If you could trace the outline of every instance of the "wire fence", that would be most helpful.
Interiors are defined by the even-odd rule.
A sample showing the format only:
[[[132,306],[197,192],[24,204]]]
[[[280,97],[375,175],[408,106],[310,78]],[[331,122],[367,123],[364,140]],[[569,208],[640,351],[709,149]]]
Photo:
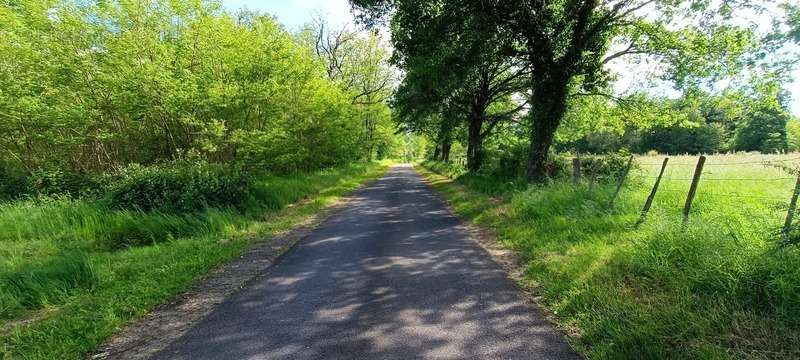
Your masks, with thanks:
[[[644,222],[653,204],[657,202],[657,194],[669,193],[673,197],[685,198],[683,213],[684,223],[688,223],[693,205],[697,199],[709,198],[730,200],[732,204],[741,208],[746,199],[755,200],[750,203],[760,204],[782,208],[785,204],[786,214],[782,234],[787,236],[792,224],[800,190],[800,156],[772,159],[720,161],[724,156],[712,158],[713,163],[706,163],[707,158],[699,155],[693,163],[681,162],[671,164],[668,157],[661,162],[637,162],[640,170],[638,178],[643,179],[652,186],[636,226]],[[631,156],[626,169],[619,174],[617,191],[610,203],[612,207],[622,185],[625,181],[634,162]],[[573,161],[573,181],[581,184],[582,178],[579,154]],[[705,208],[703,212],[712,212],[720,214],[728,214],[731,209]],[[772,173],[765,172],[763,177],[758,177],[761,168],[766,170],[772,168]],[[743,183],[746,185],[737,187],[736,183]],[[685,190],[676,187],[687,185]],[[748,193],[748,187],[753,189],[753,193]],[[733,176],[725,176],[726,171]],[[715,205],[725,202],[715,201]],[[742,171],[734,167],[743,167]]]
[[[757,164],[766,165],[780,163],[800,162],[800,156],[795,157],[784,159],[761,160],[753,161],[743,161],[735,162],[717,163],[713,163],[705,164],[705,166],[728,166],[751,165]],[[639,162],[638,165],[645,166],[661,166],[663,163],[645,163]],[[670,164],[670,166],[688,166],[693,167],[697,164],[681,163],[676,164]]]

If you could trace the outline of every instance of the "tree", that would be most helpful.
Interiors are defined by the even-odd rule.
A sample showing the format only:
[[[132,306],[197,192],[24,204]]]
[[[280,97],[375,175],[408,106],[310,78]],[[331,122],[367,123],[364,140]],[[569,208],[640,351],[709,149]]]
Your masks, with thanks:
[[[389,113],[383,111],[394,84],[394,74],[388,62],[389,53],[376,32],[359,32],[351,30],[346,26],[335,28],[322,18],[318,16],[306,29],[306,37],[312,42],[315,56],[323,62],[329,79],[335,82],[350,95],[352,104],[359,108],[359,115],[363,124],[366,159],[372,159],[376,146],[378,127],[387,123]]]
[[[793,38],[795,42],[800,43],[800,6],[796,5],[788,4],[784,4],[784,8],[787,14],[787,24],[790,28],[788,34],[789,36]]]
[[[503,55],[498,30],[491,24],[483,21],[483,14],[467,11],[456,2],[423,1],[397,3],[404,11],[393,18],[392,38],[395,49],[393,62],[406,71],[406,75],[394,102],[408,123],[426,120],[441,120],[449,123],[434,127],[441,130],[436,137],[443,149],[449,147],[452,115],[430,116],[442,111],[455,112],[464,120],[468,135],[467,148],[468,169],[475,171],[480,168],[483,158],[482,145],[486,137],[490,136],[499,123],[511,119],[523,108],[523,103],[512,106],[499,106],[498,104],[512,104],[511,96],[522,88],[526,69],[510,58]],[[457,42],[444,42],[443,38],[458,38]],[[366,10],[371,4],[355,2]]]
[[[726,24],[718,15],[722,11],[730,11],[732,2],[725,2],[724,8],[713,8],[707,3],[683,1],[631,0],[601,2],[596,0],[554,1],[521,1],[497,0],[495,19],[521,39],[516,53],[527,60],[532,70],[530,81],[531,126],[527,178],[539,182],[546,177],[546,162],[550,146],[567,110],[568,99],[577,92],[592,92],[603,89],[608,80],[608,70],[604,65],[625,55],[648,54],[659,60],[668,68],[667,77],[680,87],[690,85],[704,78],[735,71],[739,67],[740,55],[751,45],[752,37],[749,30]],[[695,26],[685,24],[695,15],[704,16],[708,23]],[[673,24],[681,21],[684,25],[676,30]]]
[[[610,77],[606,65],[624,56],[647,55],[661,62],[666,69],[664,77],[672,81],[680,88],[688,88],[704,79],[712,79],[737,72],[744,60],[742,54],[751,49],[754,41],[751,29],[733,25],[726,20],[731,11],[751,4],[746,1],[727,1],[718,6],[699,1],[623,0],[603,2],[596,0],[502,0],[434,1],[422,5],[412,0],[353,0],[362,11],[361,18],[370,23],[389,13],[393,14],[392,26],[393,34],[403,29],[416,7],[430,7],[457,14],[457,18],[469,24],[470,15],[479,17],[483,28],[494,29],[504,54],[519,59],[529,71],[527,92],[530,109],[529,149],[527,177],[535,182],[546,179],[546,164],[550,147],[567,111],[569,99],[580,93],[602,93]],[[441,36],[440,42],[451,42],[459,37]],[[417,40],[415,31],[403,41]],[[695,18],[703,19],[699,24]]]
[[[387,51],[362,35],[353,44],[361,62],[347,64],[343,71],[354,76],[332,79],[325,63],[314,56],[314,45],[286,31],[272,16],[252,12],[226,13],[218,0],[98,1],[55,1],[21,0],[0,3],[0,131],[0,164],[29,172],[41,167],[56,166],[82,172],[113,170],[130,163],[151,164],[184,158],[216,162],[236,162],[277,172],[307,171],[366,158],[365,153],[374,153],[379,141],[390,143],[381,127],[392,127],[390,110],[383,99],[392,91],[379,86],[385,78]]]

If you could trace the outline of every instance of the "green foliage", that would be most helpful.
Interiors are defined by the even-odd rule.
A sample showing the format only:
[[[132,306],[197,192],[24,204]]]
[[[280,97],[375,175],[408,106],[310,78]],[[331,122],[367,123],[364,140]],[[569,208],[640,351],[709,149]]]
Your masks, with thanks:
[[[786,3],[784,7],[787,13],[787,23],[790,27],[789,36],[791,36],[795,42],[800,43],[800,6],[793,5]]]
[[[0,358],[51,359],[80,359],[124,325],[186,290],[197,279],[221,264],[238,256],[255,242],[264,241],[318,212],[336,198],[383,173],[386,165],[373,163],[349,165],[302,175],[284,176],[259,176],[253,181],[254,199],[247,209],[211,209],[189,214],[170,214],[132,210],[109,211],[104,205],[86,199],[44,198],[0,204],[0,296],[0,318],[5,319],[0,339]],[[291,207],[286,205],[308,199]]]
[[[785,214],[785,203],[763,199],[779,196],[788,199],[794,180],[759,182],[731,181],[702,181],[689,226],[682,226],[680,213],[688,186],[686,181],[664,180],[647,223],[637,228],[633,227],[648,191],[651,178],[658,167],[650,166],[633,171],[614,208],[607,207],[615,185],[598,183],[590,193],[586,186],[576,186],[568,181],[518,188],[507,186],[507,180],[486,176],[476,181],[476,174],[462,175],[453,182],[433,174],[426,174],[459,214],[493,231],[504,245],[519,252],[526,261],[524,285],[534,286],[561,325],[580,331],[573,344],[588,357],[600,359],[632,359],[759,358],[767,352],[770,358],[794,358],[800,350],[800,261],[796,244],[780,248],[775,231]],[[710,165],[721,162],[750,163],[731,167],[713,167],[714,177],[726,179],[749,177],[778,178],[783,170],[767,168],[748,156],[709,157]],[[672,157],[668,178],[685,178],[691,174],[695,157]],[[722,192],[732,192],[754,196],[729,198],[713,195]]]
[[[594,174],[597,181],[616,182],[624,172],[628,164],[631,154],[626,151],[622,151],[602,156],[581,156],[581,168],[582,176],[589,178]],[[633,168],[637,164],[633,164]]]
[[[744,88],[728,90],[716,95],[702,92],[694,92],[677,99],[626,98],[624,102],[617,104],[594,100],[586,100],[573,103],[564,124],[559,131],[557,149],[596,153],[607,153],[625,149],[636,152],[656,151],[671,154],[684,154],[713,153],[733,151],[758,151],[766,153],[785,152],[788,146],[786,133],[789,116],[784,94],[774,79],[760,79]]]
[[[25,0],[0,5],[0,113],[0,161],[19,168],[34,170],[55,163],[73,172],[106,171],[132,163],[151,164],[189,157],[218,162],[240,161],[278,172],[309,171],[362,159],[370,138],[357,113],[363,109],[352,101],[354,90],[328,77],[323,63],[302,38],[291,35],[271,16],[248,12],[233,14],[224,12],[217,0],[179,1],[158,0],[139,3],[116,1],[51,3]],[[372,68],[353,66],[350,73],[364,82],[377,81],[375,67],[388,72],[380,57],[387,54],[376,53],[379,60]],[[388,115],[387,105],[378,99],[364,113],[376,111]],[[368,50],[382,49],[378,43]]]
[[[68,167],[56,166],[48,166],[42,168],[36,169],[27,177],[28,185],[27,193],[36,196],[56,196],[60,195],[73,196],[78,196],[95,192],[99,189],[99,184],[89,175],[70,170]]]
[[[454,163],[446,163],[434,161],[426,161],[422,162],[423,167],[430,169],[435,172],[449,177],[455,178],[459,177],[463,175],[467,172],[465,167],[458,165]]]
[[[200,211],[208,207],[239,207],[251,200],[251,178],[245,172],[229,166],[209,165],[179,165],[172,165],[145,167],[132,166],[124,170],[119,179],[112,184],[108,191],[108,200],[111,208],[147,211],[175,212],[179,213]]]
[[[0,163],[0,201],[16,199],[29,191],[27,178],[23,172],[4,164]]]
[[[685,121],[642,111],[631,111],[628,107],[612,106],[611,102],[629,103],[642,95],[616,97],[611,83],[616,77],[609,66],[624,57],[655,64],[660,71],[654,75],[686,93],[713,87],[722,80],[742,79],[742,74],[762,74],[781,67],[764,60],[770,50],[782,43],[781,36],[761,36],[754,27],[745,26],[733,14],[745,14],[772,0],[753,2],[667,1],[628,1],[612,4],[588,0],[570,1],[486,1],[350,0],[356,7],[365,12],[360,18],[370,24],[390,15],[396,62],[406,73],[396,100],[402,119],[410,130],[426,134],[437,143],[441,141],[443,128],[429,123],[445,124],[458,113],[469,122],[468,158],[471,170],[477,170],[481,162],[481,135],[494,129],[495,123],[484,127],[485,112],[480,110],[509,83],[507,95],[496,97],[520,105],[523,101],[530,121],[516,122],[528,138],[526,174],[529,180],[544,181],[548,177],[547,160],[556,135],[563,141],[573,141],[589,132],[611,134],[633,125],[668,126]],[[720,148],[716,128],[699,126],[698,136],[713,142],[704,148]],[[518,120],[512,111],[506,120]],[[767,147],[779,145],[773,138]],[[483,85],[490,91],[479,91]],[[470,101],[459,101],[463,95]]]
[[[69,296],[77,291],[90,291],[96,284],[98,280],[90,263],[84,254],[75,251],[63,254],[39,264],[31,265],[9,272],[0,272],[0,319],[7,319],[25,310],[34,310],[47,305],[60,304]]]
[[[735,142],[737,150],[750,151],[758,151],[766,153],[783,152],[787,150],[787,140],[786,127],[790,117],[788,113],[779,108],[758,108],[749,114],[749,119],[742,127],[737,130]]]
[[[671,127],[657,127],[643,131],[638,149],[642,151],[649,151],[654,150],[661,153],[672,154],[702,154],[717,153],[724,149],[723,145],[724,138],[723,131],[717,124],[704,124],[696,124],[690,127],[673,126]]]
[[[800,150],[800,119],[792,118],[787,124],[786,130],[787,134],[787,143],[788,149],[792,151],[796,151]]]

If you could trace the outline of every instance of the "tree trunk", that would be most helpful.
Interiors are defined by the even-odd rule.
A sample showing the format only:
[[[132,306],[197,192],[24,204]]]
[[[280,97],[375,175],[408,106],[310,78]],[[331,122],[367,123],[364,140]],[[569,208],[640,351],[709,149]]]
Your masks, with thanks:
[[[438,161],[440,156],[440,144],[436,142],[433,157],[433,161]]]
[[[542,86],[533,88],[531,102],[531,120],[533,124],[530,135],[530,144],[528,156],[526,177],[529,182],[544,182],[548,179],[547,166],[549,150],[553,142],[556,131],[566,111],[566,97],[567,87],[566,83],[558,83],[548,86]]]
[[[452,141],[448,135],[444,140],[442,144],[442,161],[446,163],[449,163],[450,159],[450,153],[452,142]]]
[[[482,158],[482,138],[481,134],[483,121],[483,117],[479,115],[473,115],[469,124],[469,134],[467,154],[467,167],[469,171],[476,171],[480,169]]]

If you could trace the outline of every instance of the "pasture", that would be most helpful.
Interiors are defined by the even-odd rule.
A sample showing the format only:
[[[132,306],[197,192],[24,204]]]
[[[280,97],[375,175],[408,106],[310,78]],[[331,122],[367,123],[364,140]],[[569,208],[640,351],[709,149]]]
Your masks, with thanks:
[[[798,154],[778,155],[737,154],[708,156],[687,226],[682,223],[682,212],[697,160],[697,156],[672,156],[646,222],[636,227],[640,212],[660,168],[663,156],[639,156],[613,208],[608,205],[617,185],[610,181],[598,183],[590,192],[585,176],[580,186],[567,179],[546,185],[525,186],[470,173],[456,175],[454,181],[435,172],[459,174],[439,164],[425,163],[426,175],[461,216],[493,231],[503,245],[519,252],[525,261],[523,285],[533,289],[582,352],[598,359],[633,358],[663,358],[678,359],[701,358],[798,358],[800,352],[800,250],[797,245],[782,246],[781,229],[796,177],[784,168],[796,166]]]

